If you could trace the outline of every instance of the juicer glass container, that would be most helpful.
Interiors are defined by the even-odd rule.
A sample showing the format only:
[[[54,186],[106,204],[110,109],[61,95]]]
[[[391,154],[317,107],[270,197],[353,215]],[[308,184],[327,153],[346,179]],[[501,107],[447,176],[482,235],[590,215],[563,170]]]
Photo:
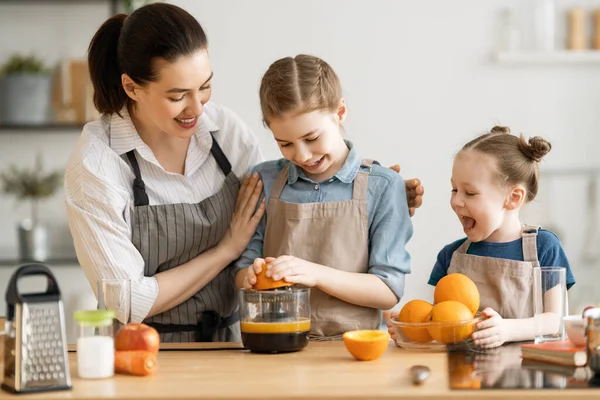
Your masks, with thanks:
[[[297,351],[307,346],[310,327],[310,288],[304,287],[288,287],[278,289],[258,291],[241,289],[240,294],[240,325],[244,346],[253,352],[276,352]]]

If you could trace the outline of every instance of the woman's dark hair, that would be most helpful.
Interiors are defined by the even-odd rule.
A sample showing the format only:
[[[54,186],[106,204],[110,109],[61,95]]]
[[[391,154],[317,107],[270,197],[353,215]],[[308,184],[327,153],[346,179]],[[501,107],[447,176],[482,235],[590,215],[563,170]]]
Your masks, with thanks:
[[[199,50],[207,48],[207,38],[198,21],[186,11],[176,6],[164,3],[152,3],[136,10],[131,15],[117,14],[105,21],[95,34],[88,49],[88,61],[91,80],[94,88],[93,102],[100,113],[119,113],[128,101],[128,97],[122,86],[121,75],[125,72],[136,84],[143,85],[159,79],[158,72],[155,68],[155,61],[160,58],[172,63],[180,57],[190,55]]]

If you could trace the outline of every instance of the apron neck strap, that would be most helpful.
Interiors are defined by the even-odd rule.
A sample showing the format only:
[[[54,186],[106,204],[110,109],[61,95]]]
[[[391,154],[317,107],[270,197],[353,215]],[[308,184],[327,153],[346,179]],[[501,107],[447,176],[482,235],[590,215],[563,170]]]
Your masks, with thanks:
[[[540,227],[534,226],[523,225],[522,232],[522,243],[523,255],[524,261],[529,262],[538,262],[537,249],[537,240],[536,240],[539,228]],[[468,253],[467,252],[471,242],[468,238],[455,252],[462,254]]]
[[[216,140],[212,131],[210,133],[212,140],[211,153],[215,159],[220,168],[226,177],[228,176],[232,169],[231,163],[229,161]]]
[[[365,200],[367,195],[368,185],[368,177],[372,170],[373,160],[362,160],[361,166],[370,169],[367,171],[359,171],[353,182],[353,189],[352,200]],[[289,163],[286,163],[284,167],[278,176],[274,184],[270,197],[273,199],[278,199],[288,179]]]
[[[522,232],[522,241],[523,253],[524,261],[533,262],[538,262],[537,246],[537,242],[536,238],[538,233],[539,227],[535,226],[523,225]]]
[[[126,154],[134,173],[133,189],[134,203],[136,207],[149,205],[149,199],[147,193],[145,189],[145,185],[143,181],[141,176],[141,172],[135,154],[135,150],[130,150]]]
[[[353,182],[353,187],[352,200],[366,200],[368,188],[368,178],[372,170],[372,166],[374,161],[369,159],[361,160],[361,167],[368,168],[368,171],[361,171],[359,170]]]
[[[284,167],[282,170],[279,174],[273,186],[273,187],[270,198],[275,199],[279,199],[279,197],[288,179],[289,163],[289,162],[284,165]]]

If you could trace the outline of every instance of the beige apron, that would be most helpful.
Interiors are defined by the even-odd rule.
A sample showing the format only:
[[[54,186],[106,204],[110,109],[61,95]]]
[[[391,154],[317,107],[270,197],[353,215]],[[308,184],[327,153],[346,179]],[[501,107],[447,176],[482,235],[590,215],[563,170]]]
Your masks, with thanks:
[[[362,163],[369,171],[359,171],[354,179],[352,199],[347,201],[311,203],[290,203],[280,200],[280,195],[287,182],[289,163],[284,167],[275,182],[267,207],[267,221],[264,244],[264,256],[271,257],[289,255],[347,272],[360,273],[368,273],[368,224],[367,195],[368,181],[372,160],[367,160]],[[311,316],[311,339],[332,339],[337,338],[346,331],[360,329],[378,329],[380,322],[380,311],[376,309],[350,304],[313,287],[310,294]],[[320,184],[315,184],[315,190],[319,189]]]
[[[504,318],[513,318],[517,319],[533,317],[532,291],[533,273],[532,269],[539,266],[536,237],[537,237],[538,227],[524,226],[522,233],[522,244],[524,261],[479,256],[466,254],[471,242],[467,239],[453,254],[447,273],[461,273],[472,279],[480,292],[480,311],[489,306],[496,311]]]

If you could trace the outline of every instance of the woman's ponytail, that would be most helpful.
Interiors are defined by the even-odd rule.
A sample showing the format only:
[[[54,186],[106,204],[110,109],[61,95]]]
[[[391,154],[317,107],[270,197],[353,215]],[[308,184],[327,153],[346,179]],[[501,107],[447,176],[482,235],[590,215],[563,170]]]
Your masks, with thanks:
[[[122,72],[120,66],[118,53],[120,35],[127,15],[123,14],[117,14],[110,18],[102,24],[94,36],[88,48],[88,61],[90,76],[94,90],[93,99],[96,109],[102,114],[119,113],[127,101],[128,97],[122,86],[121,79]]]

